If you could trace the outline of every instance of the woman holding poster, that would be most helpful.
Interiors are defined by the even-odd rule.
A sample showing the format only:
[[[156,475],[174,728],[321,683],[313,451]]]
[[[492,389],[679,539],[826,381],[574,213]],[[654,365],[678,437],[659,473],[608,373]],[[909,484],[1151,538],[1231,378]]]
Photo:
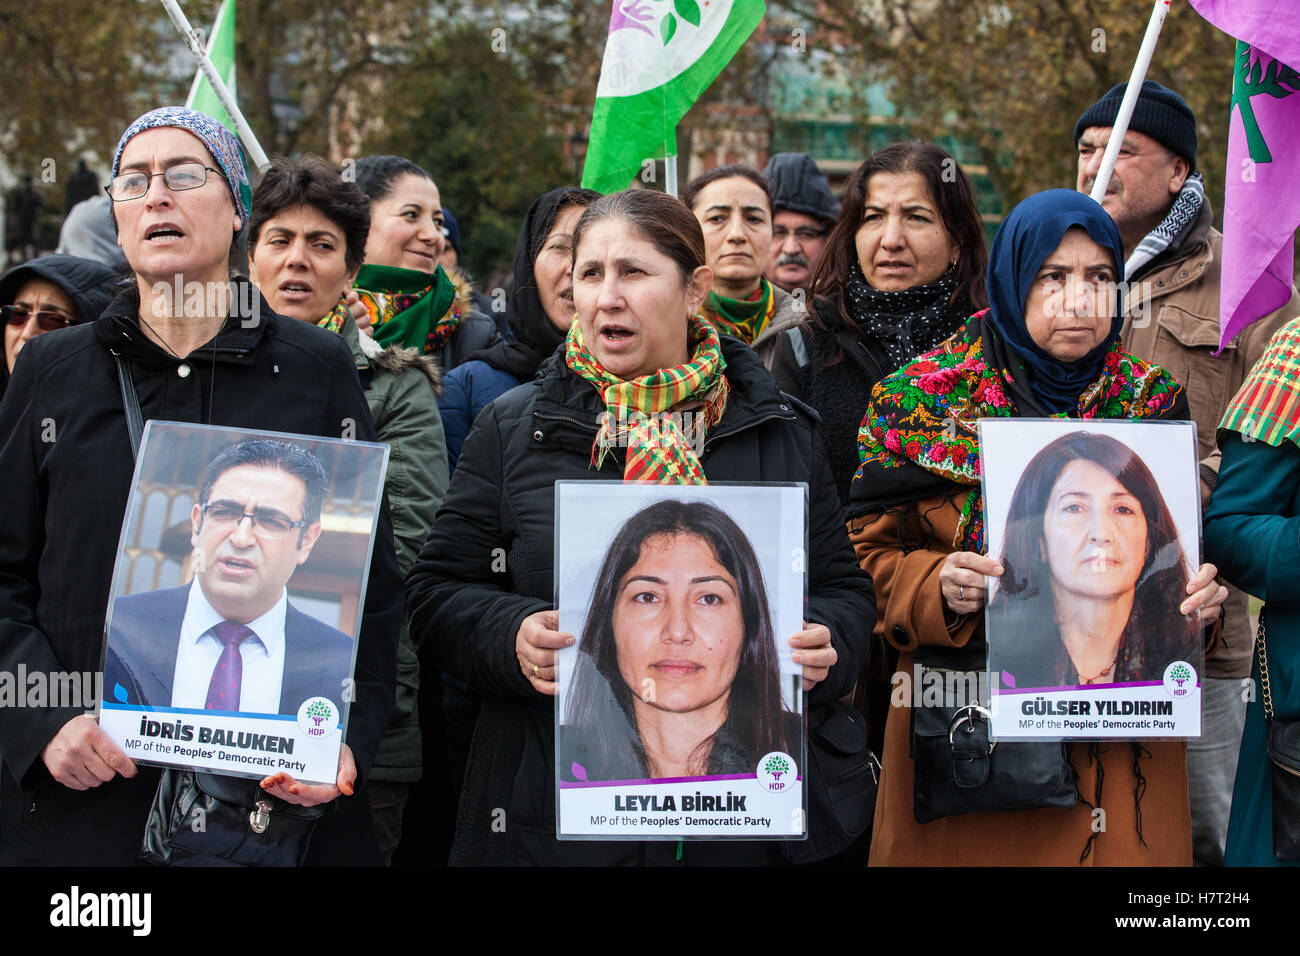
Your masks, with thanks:
[[[1300,433],[1295,412],[1300,365],[1300,320],[1294,320],[1278,331],[1228,408],[1217,436],[1223,455],[1220,479],[1205,517],[1205,553],[1221,564],[1226,579],[1265,602],[1266,614],[1252,672],[1252,689],[1235,779],[1224,863],[1230,866],[1281,866],[1274,849],[1276,776],[1286,777],[1270,760],[1265,702],[1271,706],[1276,727],[1293,722],[1300,713],[1300,680],[1296,679],[1300,626],[1300,466]],[[1261,681],[1259,646],[1266,651],[1268,682]]]
[[[347,346],[338,336],[276,315],[253,285],[231,274],[230,263],[249,220],[250,182],[235,135],[206,115],[176,106],[146,112],[129,127],[116,147],[109,190],[119,242],[135,276],[99,318],[28,343],[0,407],[0,468],[12,514],[0,524],[0,671],[97,673],[101,668],[105,619],[117,546],[136,464],[128,408],[145,418],[335,437],[351,422],[356,440],[374,441],[374,428]],[[130,866],[136,862],[160,771],[135,765],[84,712],[89,703],[45,700],[40,707],[0,707],[0,864]],[[305,785],[280,772],[250,783],[252,795],[303,805],[335,804],[314,832],[308,862],[379,863],[367,802],[356,782],[367,775],[391,708],[401,600],[389,521],[382,512],[371,564],[357,654],[348,731],[334,785]]]
[[[660,501],[634,515],[617,534],[601,564],[580,646],[576,673],[566,703],[565,732],[561,747],[561,774],[568,780],[580,771],[584,780],[616,780],[750,773],[763,755],[771,752],[798,753],[800,715],[783,715],[779,668],[767,591],[753,546],[733,519],[711,502]]]
[[[918,648],[961,648],[983,639],[986,576],[1003,576],[1002,561],[984,553],[984,515],[979,486],[982,466],[976,423],[980,417],[1058,417],[1140,419],[1188,417],[1183,387],[1162,370],[1123,353],[1118,345],[1123,314],[1117,284],[1125,257],[1114,223],[1096,202],[1071,190],[1051,190],[1025,199],[1004,221],[993,246],[987,278],[991,306],[941,346],[915,360],[876,386],[859,435],[862,464],[852,486],[850,531],[860,559],[880,587],[882,634],[901,651],[899,672],[910,678]],[[1068,807],[972,812],[917,823],[914,787],[917,770],[910,745],[911,707],[922,698],[905,694],[890,711],[870,862],[883,865],[1046,864],[1191,864],[1191,845],[1184,744],[1179,742],[1069,750],[1081,800]],[[1189,581],[1180,610],[1210,624],[1227,592],[1214,583],[1215,568],[1205,564]],[[1091,806],[1107,811],[1105,832],[1097,832]]]
[[[698,313],[711,284],[701,228],[686,206],[660,192],[632,190],[603,197],[585,211],[574,229],[574,302],[577,314],[563,350],[538,378],[507,393],[483,411],[467,438],[444,506],[407,585],[412,634],[440,642],[447,668],[483,692],[483,705],[469,758],[451,863],[467,865],[675,862],[679,854],[673,843],[560,842],[555,838],[555,650],[575,643],[574,635],[559,632],[554,604],[555,482],[561,479],[683,484],[729,481],[806,482],[809,486],[806,628],[777,638],[793,645],[811,705],[847,694],[863,668],[874,604],[870,581],[855,562],[813,420],[785,400],[754,353],[735,339],[722,339]],[[779,862],[786,858],[780,843],[691,843],[679,857],[691,864]]]
[[[990,645],[992,672],[1013,676],[1015,687],[1028,688],[1158,681],[1170,661],[1199,659],[1200,625],[1194,617],[1184,617],[1175,627],[1169,611],[1183,601],[1190,574],[1173,519],[1151,472],[1140,456],[1114,437],[1077,432],[1052,441],[1030,460],[1012,496],[1001,559],[1004,571],[991,604],[992,622],[1000,639]],[[1058,642],[1046,636],[1058,631]]]

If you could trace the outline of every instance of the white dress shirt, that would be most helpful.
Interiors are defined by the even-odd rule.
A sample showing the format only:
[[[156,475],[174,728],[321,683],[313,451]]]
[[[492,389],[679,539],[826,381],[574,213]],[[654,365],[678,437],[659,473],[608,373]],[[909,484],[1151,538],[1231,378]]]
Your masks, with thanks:
[[[191,584],[177,650],[171,706],[201,710],[205,708],[212,675],[224,649],[213,628],[225,620],[208,602],[197,579]],[[279,599],[269,611],[246,625],[254,634],[239,645],[242,664],[241,690],[238,710],[255,713],[278,714],[285,659],[285,622],[287,610],[287,592],[283,590]]]

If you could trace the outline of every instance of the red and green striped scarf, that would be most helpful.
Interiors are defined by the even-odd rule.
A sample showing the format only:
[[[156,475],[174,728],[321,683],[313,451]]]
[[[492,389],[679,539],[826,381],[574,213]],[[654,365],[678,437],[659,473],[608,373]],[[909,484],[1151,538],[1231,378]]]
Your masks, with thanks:
[[[341,333],[344,322],[350,313],[345,303],[346,295],[343,295],[332,311],[327,314],[315,324],[334,333]]]
[[[592,450],[592,463],[598,469],[613,446],[626,447],[624,481],[660,484],[704,484],[708,483],[687,431],[700,438],[723,417],[729,391],[718,334],[706,319],[697,314],[689,320],[690,359],[685,365],[664,369],[629,381],[621,380],[605,369],[584,343],[580,322],[574,321],[566,339],[565,361],[573,371],[600,391],[607,410]],[[666,413],[690,399],[702,404],[681,416]],[[693,426],[683,427],[685,415]]]
[[[775,297],[771,284],[765,279],[760,279],[760,285],[753,299],[738,300],[719,296],[716,291],[710,291],[702,310],[703,314],[720,332],[731,335],[748,344],[752,344],[768,325],[774,313]]]
[[[1220,429],[1238,432],[1248,440],[1259,440],[1276,448],[1286,439],[1300,446],[1300,318],[1290,322],[1276,333],[1226,410]]]

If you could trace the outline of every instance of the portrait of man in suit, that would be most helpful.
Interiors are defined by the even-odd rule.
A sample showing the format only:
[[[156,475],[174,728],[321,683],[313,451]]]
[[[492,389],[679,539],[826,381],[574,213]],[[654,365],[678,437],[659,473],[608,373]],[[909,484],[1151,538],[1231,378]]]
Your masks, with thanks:
[[[351,672],[353,641],[349,635],[295,608],[288,600],[287,585],[297,568],[307,560],[321,533],[320,512],[328,486],[327,474],[315,456],[300,446],[280,441],[259,439],[240,442],[219,453],[206,467],[191,515],[193,579],[188,585],[119,597],[114,603],[105,666],[105,699],[148,706],[293,715],[308,697],[327,696],[342,710],[344,685]]]

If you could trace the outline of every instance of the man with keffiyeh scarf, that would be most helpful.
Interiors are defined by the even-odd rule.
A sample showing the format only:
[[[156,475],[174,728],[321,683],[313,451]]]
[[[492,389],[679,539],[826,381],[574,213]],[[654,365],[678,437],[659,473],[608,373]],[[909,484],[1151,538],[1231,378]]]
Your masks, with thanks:
[[[1192,418],[1197,425],[1203,505],[1208,505],[1220,466],[1214,435],[1228,404],[1277,329],[1300,313],[1300,296],[1241,331],[1217,357],[1223,235],[1212,226],[1213,211],[1196,164],[1197,120],[1182,96],[1150,79],[1143,84],[1103,205],[1115,221],[1129,254],[1124,276],[1129,284],[1121,342],[1125,351],[1164,368],[1185,386]],[[1239,685],[1250,673],[1253,639],[1246,594],[1232,587],[1224,609],[1222,649],[1206,662],[1204,736],[1189,742],[1189,772],[1196,862],[1222,865],[1232,783],[1245,713]],[[1090,193],[1126,87],[1120,83],[1082,114],[1073,129],[1079,156],[1077,190]]]

